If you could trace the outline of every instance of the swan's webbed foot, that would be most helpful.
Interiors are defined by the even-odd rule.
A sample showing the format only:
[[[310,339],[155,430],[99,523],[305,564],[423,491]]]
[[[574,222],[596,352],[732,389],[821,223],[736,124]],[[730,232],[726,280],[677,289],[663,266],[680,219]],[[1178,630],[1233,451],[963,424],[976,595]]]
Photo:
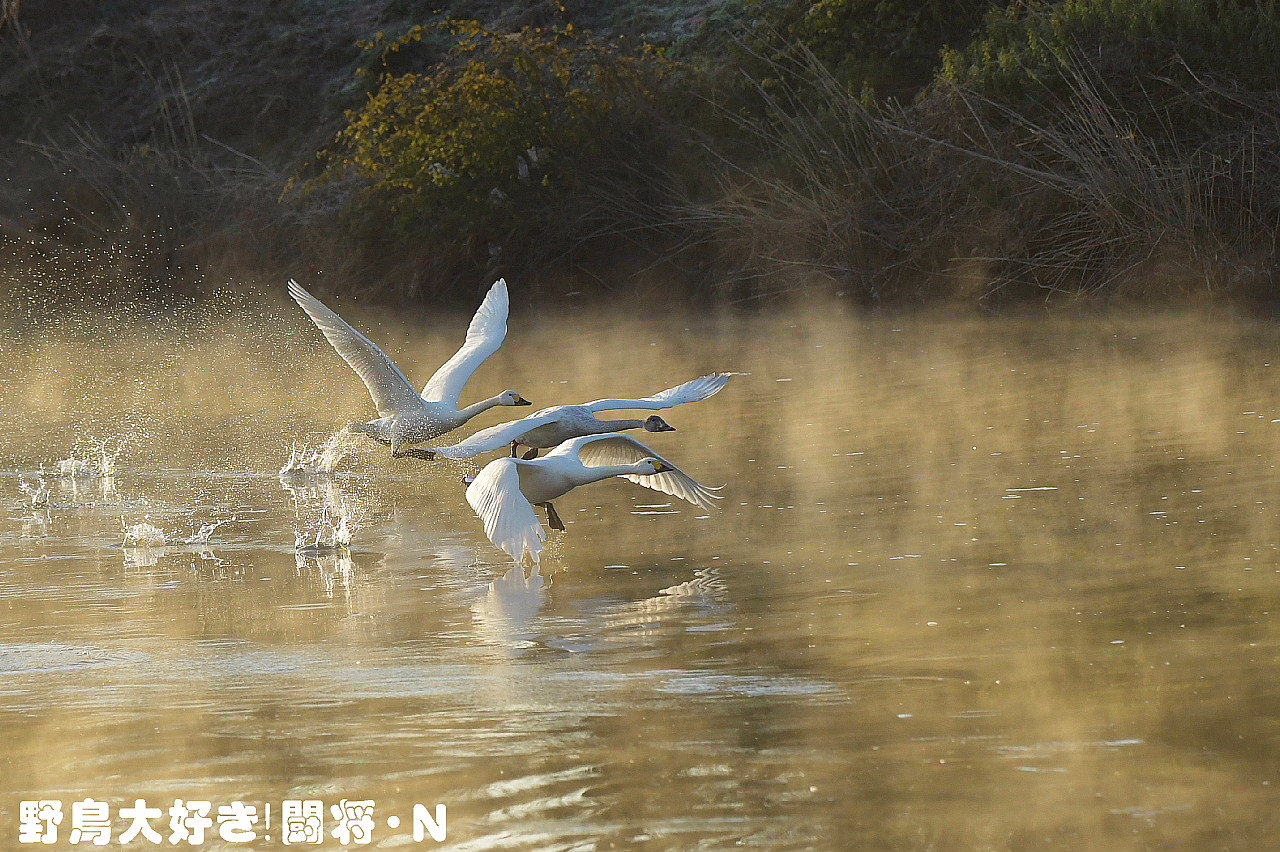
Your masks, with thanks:
[[[510,458],[517,458],[517,452],[518,442],[514,441],[511,443],[510,454]]]
[[[532,448],[522,456],[520,457],[524,460],[532,460],[538,458],[539,452],[538,448]]]
[[[566,531],[566,527],[551,502],[547,502],[540,504],[546,511],[548,526],[552,529],[560,531]]]

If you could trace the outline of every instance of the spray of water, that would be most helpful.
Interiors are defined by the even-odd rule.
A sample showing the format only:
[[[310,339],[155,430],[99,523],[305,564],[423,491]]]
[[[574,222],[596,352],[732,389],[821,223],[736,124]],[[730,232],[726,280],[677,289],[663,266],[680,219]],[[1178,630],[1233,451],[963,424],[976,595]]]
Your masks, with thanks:
[[[96,459],[98,474],[104,478],[112,478],[117,471],[117,463],[124,450],[124,442],[119,439],[109,438],[91,447],[91,455]]]
[[[118,461],[124,449],[123,442],[117,438],[95,442],[77,443],[68,457],[53,463],[52,474],[64,480],[98,479],[110,479],[116,473]],[[41,474],[45,473],[42,465]]]
[[[126,526],[122,518],[122,525],[124,533],[123,545],[127,548],[153,548],[165,546],[168,540],[168,536],[164,530],[152,524],[144,522]]]
[[[95,477],[94,469],[86,462],[73,456],[56,462],[54,469],[57,476],[66,479],[86,479]]]
[[[214,531],[223,525],[232,522],[234,518],[203,524],[191,535],[185,537],[178,533],[171,533],[149,522],[144,522],[128,525],[122,517],[121,524],[124,535],[123,546],[127,548],[161,548],[171,543],[179,545],[206,547],[211,541]]]
[[[339,499],[338,505],[332,508],[328,505],[322,506],[319,519],[305,531],[301,529],[295,530],[295,550],[301,553],[313,553],[349,549],[354,535],[361,527],[364,514],[364,508],[345,499]]]
[[[187,545],[207,545],[210,541],[213,533],[216,529],[225,524],[230,522],[235,519],[230,519],[209,523],[203,524],[198,531],[183,540],[183,543]]]
[[[47,506],[49,501],[49,488],[44,476],[40,475],[35,481],[30,480],[23,476],[19,477],[19,488],[25,495],[29,497],[31,506],[36,507]]]
[[[291,449],[289,458],[279,472],[281,479],[295,479],[300,477],[332,475],[337,469],[339,464],[349,456],[362,442],[361,437],[340,429],[320,445],[295,444]]]

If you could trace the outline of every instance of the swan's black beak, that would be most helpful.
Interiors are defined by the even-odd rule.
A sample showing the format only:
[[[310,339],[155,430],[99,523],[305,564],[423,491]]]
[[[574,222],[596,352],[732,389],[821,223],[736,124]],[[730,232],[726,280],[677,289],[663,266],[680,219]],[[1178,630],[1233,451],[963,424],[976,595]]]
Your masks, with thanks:
[[[515,403],[517,407],[518,406],[531,406],[533,403],[522,397]]]

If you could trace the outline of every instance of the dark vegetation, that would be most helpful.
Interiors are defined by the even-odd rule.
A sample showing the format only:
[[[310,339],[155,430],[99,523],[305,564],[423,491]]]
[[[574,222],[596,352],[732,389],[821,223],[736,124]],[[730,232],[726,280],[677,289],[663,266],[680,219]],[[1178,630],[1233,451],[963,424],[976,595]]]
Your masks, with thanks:
[[[232,281],[276,284],[290,274],[324,289],[395,302],[468,296],[500,274],[544,292],[636,290],[656,296],[753,300],[804,289],[829,289],[872,306],[956,301],[995,307],[1045,298],[1166,304],[1213,298],[1265,309],[1274,305],[1280,215],[1280,14],[1275,3],[1219,0],[614,0],[560,4],[519,0],[431,4],[409,0],[45,0],[0,0],[0,163],[0,281],[63,281],[117,295],[196,295]]]

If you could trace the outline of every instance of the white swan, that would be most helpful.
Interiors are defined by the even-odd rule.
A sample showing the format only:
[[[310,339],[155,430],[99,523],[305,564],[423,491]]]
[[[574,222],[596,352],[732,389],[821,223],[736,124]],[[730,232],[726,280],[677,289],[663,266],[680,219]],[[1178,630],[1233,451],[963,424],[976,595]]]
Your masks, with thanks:
[[[516,455],[518,446],[532,447],[525,459],[537,458],[539,449],[549,449],[575,437],[641,428],[651,432],[676,431],[673,427],[656,414],[643,419],[602,420],[595,415],[601,411],[625,409],[663,409],[707,399],[720,391],[734,374],[730,373],[713,373],[665,390],[643,399],[604,399],[584,404],[550,407],[523,418],[487,428],[454,445],[422,450],[411,450],[408,454],[429,459],[436,455],[454,459],[466,459],[510,445],[512,457]]]
[[[486,536],[519,563],[528,554],[537,565],[546,536],[533,507],[544,506],[550,527],[560,530],[566,529],[551,502],[579,486],[617,476],[621,476],[646,487],[683,499],[704,509],[712,508],[719,489],[702,485],[636,439],[618,433],[578,437],[566,441],[542,458],[530,460],[506,457],[491,461],[469,484],[465,497],[483,523]]]
[[[505,281],[500,279],[490,289],[471,322],[463,345],[432,377],[420,394],[401,370],[380,348],[294,281],[289,280],[289,292],[335,349],[360,377],[368,388],[380,416],[374,421],[349,424],[348,431],[366,434],[391,447],[393,456],[401,456],[403,446],[435,438],[457,428],[479,413],[499,405],[516,406],[531,405],[518,392],[511,390],[463,408],[458,407],[460,395],[466,383],[479,366],[500,347],[505,337],[509,303]]]

